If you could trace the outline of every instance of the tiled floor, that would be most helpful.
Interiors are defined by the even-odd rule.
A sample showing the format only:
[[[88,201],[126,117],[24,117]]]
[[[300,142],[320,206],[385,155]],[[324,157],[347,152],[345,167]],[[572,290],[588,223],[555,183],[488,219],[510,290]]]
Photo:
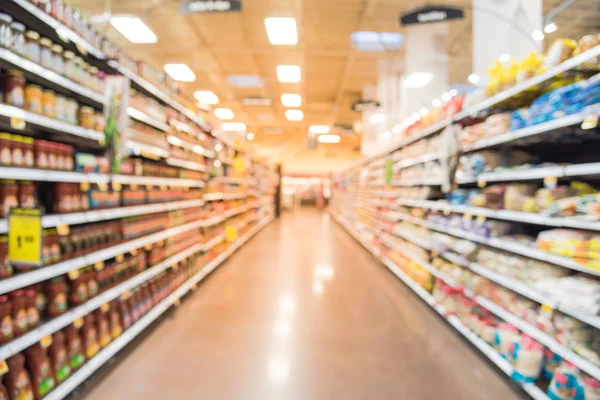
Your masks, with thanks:
[[[315,211],[296,211],[271,224],[222,266],[197,289],[169,319],[165,320],[84,397],[89,400],[121,399],[294,400],[412,399],[509,400],[521,398],[508,383],[407,288],[372,257],[326,214]]]

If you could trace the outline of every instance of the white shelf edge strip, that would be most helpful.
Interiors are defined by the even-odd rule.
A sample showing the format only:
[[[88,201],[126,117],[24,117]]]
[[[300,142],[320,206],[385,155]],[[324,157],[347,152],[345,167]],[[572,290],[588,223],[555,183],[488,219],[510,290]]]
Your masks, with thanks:
[[[80,224],[121,218],[131,216],[148,214],[158,212],[163,212],[195,207],[199,207],[205,204],[204,200],[184,200],[172,202],[124,207],[65,214],[55,214],[47,215],[42,217],[42,224],[43,228],[49,228],[64,224],[69,225]],[[0,221],[0,234],[8,232],[8,224],[6,218]]]
[[[241,199],[248,197],[246,193],[209,193],[204,196],[204,200],[207,201],[230,200]]]
[[[132,107],[127,107],[127,114],[132,118],[136,120],[144,123],[150,125],[155,128],[165,132],[170,132],[170,126],[164,122],[156,119],[156,118],[150,116],[144,112],[139,110]]]
[[[265,226],[272,221],[272,218],[262,222],[223,253],[206,265],[198,272],[152,309],[137,322],[85,364],[77,371],[44,398],[46,400],[61,400],[67,396],[75,389],[137,336],[147,327],[165,312],[178,300],[191,290],[193,286],[200,282]]]
[[[12,118],[20,119],[26,122],[57,131],[75,136],[97,141],[104,140],[105,136],[103,132],[101,132],[85,128],[56,119],[37,114],[15,107],[4,104],[0,104],[0,115]]]
[[[142,247],[146,244],[160,241],[172,236],[205,226],[205,220],[199,220],[142,237],[94,252],[87,255],[64,261],[52,265],[41,267],[29,272],[22,273],[6,279],[0,280],[0,293],[5,293],[49,279],[89,265],[115,257],[120,254]]]
[[[98,103],[103,104],[105,103],[104,95],[89,88],[81,85],[67,78],[26,59],[6,49],[0,49],[0,58],[16,66],[51,82],[81,96],[85,97]]]
[[[425,154],[421,156],[403,160],[399,161],[394,165],[393,170],[395,171],[412,166],[440,159],[442,153],[432,153],[430,154]]]

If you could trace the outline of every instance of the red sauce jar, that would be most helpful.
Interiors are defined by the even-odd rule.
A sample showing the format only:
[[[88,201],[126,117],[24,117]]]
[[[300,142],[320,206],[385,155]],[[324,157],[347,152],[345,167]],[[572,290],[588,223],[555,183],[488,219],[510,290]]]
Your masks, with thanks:
[[[24,366],[25,362],[25,355],[19,353],[6,360],[8,368],[8,372],[5,377],[4,381],[8,391],[11,395],[10,400],[18,399],[30,399],[34,398],[30,376]]]
[[[21,289],[10,293],[10,298],[12,302],[12,309],[11,309],[13,325],[13,330],[15,337],[25,334],[28,330],[27,309],[27,299],[25,296],[25,291]]]
[[[18,135],[12,135],[11,147],[12,149],[12,165],[18,167],[24,166],[23,148],[22,143],[22,137]]]
[[[6,104],[20,108],[24,107],[25,96],[24,92],[26,83],[24,75],[22,71],[16,70],[9,70],[6,76],[5,87],[5,102]]]
[[[35,167],[39,169],[49,169],[48,150],[48,142],[43,140],[36,140],[34,144],[35,160]]]
[[[60,276],[47,281],[44,285],[44,291],[48,302],[47,305],[47,312],[48,316],[53,317],[64,314],[68,310],[67,293],[67,286],[65,282],[64,277]]]
[[[28,322],[29,330],[36,328],[39,324],[40,320],[40,315],[36,303],[37,294],[36,290],[32,288],[28,288],[25,292],[25,296],[27,300],[26,302],[27,308],[27,318]]]
[[[8,236],[0,236],[0,279],[8,277],[13,275],[13,270],[12,266],[9,262],[8,257]]]
[[[0,344],[4,344],[10,342],[14,337],[14,331],[12,319],[12,304],[10,300],[8,295],[0,295]]]
[[[36,187],[32,182],[28,181],[22,181],[18,183],[19,189],[19,201],[20,207],[25,208],[35,208],[37,205],[37,198]]]
[[[14,180],[0,180],[0,217],[4,218],[8,216],[10,208],[14,207],[18,207],[18,187]]]
[[[85,363],[84,350],[79,330],[73,325],[69,325],[65,330],[66,338],[67,350],[68,358],[69,356],[71,370],[75,371]]]
[[[28,168],[32,168],[35,166],[34,151],[34,139],[29,137],[23,137],[21,142],[23,154],[23,166]]]
[[[4,166],[8,166],[12,165],[12,136],[7,133],[0,133],[0,164]]]

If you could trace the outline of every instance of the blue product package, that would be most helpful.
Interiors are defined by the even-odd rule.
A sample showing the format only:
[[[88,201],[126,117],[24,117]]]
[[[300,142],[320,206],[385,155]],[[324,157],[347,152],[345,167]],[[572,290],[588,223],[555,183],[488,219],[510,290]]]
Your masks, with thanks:
[[[511,115],[510,130],[516,130],[524,128],[528,126],[531,118],[531,114],[529,109],[521,109],[514,111]]]

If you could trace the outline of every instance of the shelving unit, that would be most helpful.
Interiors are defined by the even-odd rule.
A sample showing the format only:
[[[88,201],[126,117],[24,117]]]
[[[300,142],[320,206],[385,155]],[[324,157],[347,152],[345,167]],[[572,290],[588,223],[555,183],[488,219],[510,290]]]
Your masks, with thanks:
[[[511,187],[517,183],[535,185],[551,194],[555,187],[577,180],[599,189],[600,160],[592,154],[579,154],[576,146],[585,147],[587,139],[592,147],[600,137],[600,131],[593,123],[600,115],[600,105],[592,104],[568,115],[556,113],[555,119],[522,128],[491,134],[482,125],[474,136],[462,135],[471,125],[481,123],[488,116],[522,107],[522,99],[542,94],[540,84],[554,82],[553,78],[599,56],[599,46],[568,60],[546,72],[510,88],[410,136],[392,139],[387,149],[335,175],[331,213],[335,220],[454,328],[511,378],[516,367],[476,333],[454,310],[446,311],[444,301],[455,301],[459,310],[463,299],[491,316],[494,330],[502,320],[539,343],[542,347],[576,366],[582,374],[600,381],[600,350],[583,339],[563,339],[552,331],[556,315],[572,324],[573,328],[592,331],[600,328],[600,316],[579,306],[554,286],[555,293],[538,284],[545,278],[540,271],[554,271],[555,280],[566,278],[594,282],[600,293],[600,267],[595,265],[595,252],[571,241],[571,248],[560,242],[540,245],[535,238],[540,232],[559,228],[581,232],[589,243],[595,243],[600,226],[600,218],[594,213],[587,215],[584,209],[594,198],[589,197],[585,206],[578,202],[587,193],[597,193],[590,189],[572,202],[562,215],[547,204],[529,211],[514,205],[504,207],[510,192],[488,186]],[[473,174],[467,174],[469,158],[480,151],[497,152],[505,157],[514,147],[522,151],[529,149],[542,158],[541,164],[492,169],[485,164]],[[523,390],[533,399],[549,399],[543,389],[549,383],[540,377],[536,383],[520,384]],[[532,321],[531,315],[541,316],[551,314],[544,326]],[[598,76],[588,71],[589,84],[597,84]],[[386,173],[386,166],[393,163],[391,180]],[[445,144],[438,150],[437,137],[443,137]],[[422,140],[428,141],[419,146],[407,146]],[[475,162],[487,162],[484,155]],[[519,315],[527,309],[529,318]],[[513,98],[521,99],[520,103],[511,102]],[[533,202],[537,198],[527,191]],[[521,96],[526,90],[530,96]]]

